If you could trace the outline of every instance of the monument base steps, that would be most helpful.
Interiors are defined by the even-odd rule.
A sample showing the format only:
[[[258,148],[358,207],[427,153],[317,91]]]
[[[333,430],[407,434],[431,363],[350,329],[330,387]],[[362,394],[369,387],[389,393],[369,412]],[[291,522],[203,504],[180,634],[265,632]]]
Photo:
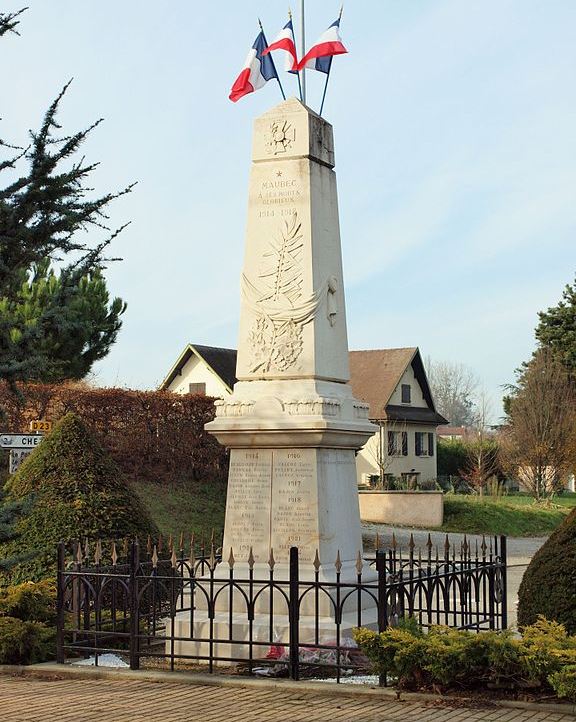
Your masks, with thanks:
[[[196,618],[192,625],[188,613],[178,614],[174,620],[174,636],[187,638],[174,641],[174,655],[186,655],[207,658],[198,660],[198,664],[208,664],[208,658],[212,657],[215,666],[231,666],[235,662],[225,661],[231,658],[242,660],[250,658],[250,626],[245,614],[233,614],[231,627],[229,612],[217,612],[213,621],[211,634],[210,620]],[[252,640],[261,644],[252,644],[252,659],[263,659],[270,652],[270,647],[277,644],[285,647],[288,653],[289,627],[289,615],[274,615],[272,628],[269,617],[259,613],[252,623]],[[332,616],[323,616],[317,619],[318,636],[316,640],[316,616],[299,616],[299,647],[316,644],[335,645],[337,637],[337,627]],[[345,640],[352,640],[352,630],[358,626],[357,612],[350,612],[343,615],[340,627],[340,646],[345,647]],[[362,626],[374,629],[378,627],[376,606],[362,611]],[[171,620],[167,620],[166,633],[171,637]],[[172,645],[168,638],[166,646],[168,654]]]

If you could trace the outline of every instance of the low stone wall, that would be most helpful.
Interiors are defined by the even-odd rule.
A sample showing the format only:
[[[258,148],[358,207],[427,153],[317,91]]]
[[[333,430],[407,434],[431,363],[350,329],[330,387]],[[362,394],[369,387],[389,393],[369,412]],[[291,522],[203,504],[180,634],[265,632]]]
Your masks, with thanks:
[[[360,516],[362,521],[394,525],[425,528],[432,528],[441,526],[443,522],[444,500],[443,491],[394,491],[372,490],[367,491],[359,490],[359,496]]]

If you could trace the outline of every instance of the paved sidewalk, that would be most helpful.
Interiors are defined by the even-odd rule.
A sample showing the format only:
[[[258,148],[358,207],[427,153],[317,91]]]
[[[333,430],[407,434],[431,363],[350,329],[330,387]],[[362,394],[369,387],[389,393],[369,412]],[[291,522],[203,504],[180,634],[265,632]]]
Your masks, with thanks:
[[[103,679],[78,679],[14,677],[2,676],[0,680],[0,719],[4,722],[322,722],[470,722],[574,722],[572,715],[492,707],[461,708],[439,700],[428,704],[361,696],[341,696],[308,691],[257,688],[223,687],[164,682]]]

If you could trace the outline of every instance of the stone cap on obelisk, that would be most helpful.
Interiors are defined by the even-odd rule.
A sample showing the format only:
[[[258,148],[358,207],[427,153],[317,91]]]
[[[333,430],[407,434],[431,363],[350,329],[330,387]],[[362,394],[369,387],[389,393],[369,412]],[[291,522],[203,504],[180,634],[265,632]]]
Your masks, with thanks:
[[[252,158],[254,162],[273,162],[278,159],[287,158],[309,158],[333,168],[335,164],[333,132],[331,125],[296,98],[290,98],[268,111],[257,119],[254,124],[253,151]]]
[[[245,256],[241,287],[242,299],[237,368],[237,376],[240,381],[263,379],[315,379],[345,383],[349,380],[348,351],[341,257],[340,237],[332,126],[296,99],[292,97],[255,120]]]

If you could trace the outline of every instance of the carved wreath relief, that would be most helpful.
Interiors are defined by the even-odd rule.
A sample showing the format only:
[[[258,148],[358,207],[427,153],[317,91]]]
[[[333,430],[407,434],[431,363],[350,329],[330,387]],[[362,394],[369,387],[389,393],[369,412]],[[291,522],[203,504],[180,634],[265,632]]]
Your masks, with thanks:
[[[252,355],[250,373],[268,373],[288,370],[296,366],[303,349],[303,327],[314,319],[323,296],[327,294],[328,318],[332,326],[338,309],[335,298],[337,282],[333,276],[317,292],[304,297],[303,290],[303,271],[302,256],[303,248],[302,225],[299,221],[298,214],[294,213],[291,219],[283,222],[277,238],[271,241],[269,249],[263,256],[263,265],[257,281],[253,282],[242,274],[242,295],[255,316],[248,340]]]

